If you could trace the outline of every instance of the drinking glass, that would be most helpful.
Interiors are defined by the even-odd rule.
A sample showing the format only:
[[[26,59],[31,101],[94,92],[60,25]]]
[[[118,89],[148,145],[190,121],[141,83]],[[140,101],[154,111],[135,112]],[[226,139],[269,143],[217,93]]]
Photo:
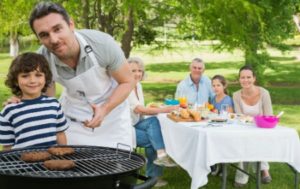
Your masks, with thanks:
[[[227,104],[222,104],[221,106],[220,115],[222,118],[227,119],[228,117],[228,113],[229,105]]]

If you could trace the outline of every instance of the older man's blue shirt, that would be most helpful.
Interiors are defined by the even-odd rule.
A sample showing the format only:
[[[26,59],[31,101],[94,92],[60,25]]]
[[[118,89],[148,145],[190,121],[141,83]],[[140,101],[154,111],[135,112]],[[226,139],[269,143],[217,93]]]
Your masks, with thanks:
[[[199,104],[199,105],[204,103],[209,102],[209,100],[213,98],[214,94],[212,90],[211,80],[206,76],[205,75],[201,76],[200,83],[199,81],[198,88],[198,92],[196,86],[191,79],[190,75],[187,77],[178,84],[177,87],[175,97],[176,98],[184,96],[187,97],[189,105],[190,104],[195,104],[195,103]]]

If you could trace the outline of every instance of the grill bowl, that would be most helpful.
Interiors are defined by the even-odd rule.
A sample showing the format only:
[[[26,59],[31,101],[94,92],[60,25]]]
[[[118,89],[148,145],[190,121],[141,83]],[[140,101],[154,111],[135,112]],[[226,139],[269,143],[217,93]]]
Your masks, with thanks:
[[[144,157],[136,153],[118,149],[96,146],[75,146],[67,146],[75,149],[75,153],[70,155],[60,156],[52,156],[51,159],[64,159],[73,160],[77,166],[71,170],[63,171],[50,171],[43,166],[43,162],[26,163],[20,159],[22,153],[26,152],[41,151],[46,151],[49,147],[35,147],[20,149],[15,149],[10,151],[0,152],[0,179],[1,189],[12,189],[19,188],[20,185],[26,188],[36,188],[51,189],[55,188],[74,189],[81,188],[89,189],[96,188],[111,189],[128,188],[120,186],[132,186],[136,181],[135,175],[137,175],[139,170],[145,163]]]
[[[256,122],[257,127],[264,128],[274,128],[278,123],[279,122],[279,118],[275,116],[255,116],[254,118],[255,124]]]

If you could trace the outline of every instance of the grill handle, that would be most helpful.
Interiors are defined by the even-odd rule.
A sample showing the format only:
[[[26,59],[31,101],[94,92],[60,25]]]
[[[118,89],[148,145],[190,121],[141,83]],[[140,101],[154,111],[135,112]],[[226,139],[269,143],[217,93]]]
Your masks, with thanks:
[[[127,147],[129,150],[129,159],[131,159],[131,154],[132,150],[130,146],[126,144],[121,143],[117,143],[116,153],[117,155],[120,149],[120,146]]]
[[[129,188],[132,189],[150,189],[155,185],[157,181],[157,177],[147,177],[139,174],[135,174],[135,176],[137,179],[145,181],[146,182],[140,183],[142,184],[133,185]]]

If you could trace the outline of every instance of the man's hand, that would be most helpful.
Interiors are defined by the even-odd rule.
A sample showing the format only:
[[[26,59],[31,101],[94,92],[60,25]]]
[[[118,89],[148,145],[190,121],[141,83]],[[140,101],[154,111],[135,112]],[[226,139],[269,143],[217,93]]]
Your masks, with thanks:
[[[5,106],[9,104],[17,103],[21,102],[21,99],[20,98],[16,96],[13,96],[11,97],[4,102],[3,101],[3,106]]]
[[[93,128],[101,126],[101,124],[103,120],[107,113],[106,109],[104,105],[99,106],[95,104],[93,104],[91,105],[94,113],[93,118],[89,121],[85,121],[84,124],[86,127]]]

